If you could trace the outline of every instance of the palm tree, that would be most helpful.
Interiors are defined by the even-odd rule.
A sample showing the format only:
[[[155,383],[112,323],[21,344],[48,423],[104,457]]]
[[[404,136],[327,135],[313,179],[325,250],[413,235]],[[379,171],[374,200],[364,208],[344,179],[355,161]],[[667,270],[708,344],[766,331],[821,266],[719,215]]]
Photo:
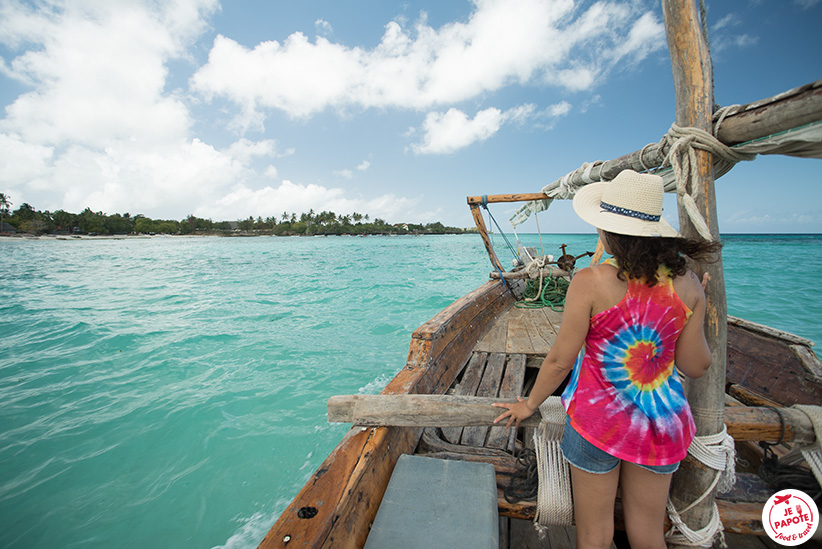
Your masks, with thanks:
[[[0,193],[0,232],[3,232],[3,216],[8,210],[12,203],[9,196],[4,194],[5,193]]]

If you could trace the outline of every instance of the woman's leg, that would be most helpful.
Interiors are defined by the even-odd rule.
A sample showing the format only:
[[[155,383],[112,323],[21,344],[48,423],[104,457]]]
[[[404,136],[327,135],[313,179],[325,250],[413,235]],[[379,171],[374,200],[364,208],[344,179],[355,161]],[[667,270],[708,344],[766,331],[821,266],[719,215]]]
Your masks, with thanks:
[[[614,520],[614,506],[619,478],[620,465],[608,473],[600,474],[589,473],[571,465],[572,488],[574,501],[574,513],[577,539],[576,544],[577,549],[592,549],[601,548],[608,549],[613,542]]]
[[[635,464],[623,461],[621,465],[620,483],[626,531],[632,549],[665,549],[666,545],[664,538],[664,522],[666,514],[666,506],[672,474],[658,474],[643,468]]]

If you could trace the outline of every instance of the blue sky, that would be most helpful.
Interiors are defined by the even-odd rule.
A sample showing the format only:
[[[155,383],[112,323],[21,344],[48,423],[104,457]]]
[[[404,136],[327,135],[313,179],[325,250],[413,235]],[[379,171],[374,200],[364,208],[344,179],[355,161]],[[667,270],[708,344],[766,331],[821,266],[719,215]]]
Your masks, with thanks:
[[[92,210],[181,219],[190,214],[217,220],[328,210],[341,214],[359,212],[390,221],[473,226],[465,196],[535,191],[587,161],[611,159],[658,141],[674,120],[673,85],[659,2],[640,0],[577,2],[566,0],[387,1],[383,0],[274,2],[259,0],[85,0],[29,2],[0,0],[0,191],[10,196],[15,207],[26,201],[39,210]],[[721,105],[751,102],[822,78],[822,0],[767,0],[724,2],[706,2],[715,73],[715,99]],[[822,232],[822,165],[818,160],[762,157],[737,167],[716,183],[721,232]],[[588,232],[590,228],[575,218],[568,203],[557,203],[539,219],[543,232]],[[502,223],[515,207],[499,206],[492,211]],[[675,201],[666,200],[666,217],[676,224]]]

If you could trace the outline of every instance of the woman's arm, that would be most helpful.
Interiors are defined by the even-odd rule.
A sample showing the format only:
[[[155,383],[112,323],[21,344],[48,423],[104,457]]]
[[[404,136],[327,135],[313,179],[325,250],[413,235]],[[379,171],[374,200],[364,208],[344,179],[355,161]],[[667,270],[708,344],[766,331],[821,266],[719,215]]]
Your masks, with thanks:
[[[534,385],[527,400],[519,398],[517,403],[496,403],[492,406],[508,409],[494,420],[497,423],[507,418],[506,428],[515,423],[518,428],[521,421],[531,416],[538,408],[557,388],[567,376],[571,370],[587,335],[591,315],[596,276],[593,269],[584,269],[575,275],[567,291],[562,322],[555,342],[543,362]]]
[[[712,361],[711,352],[706,339],[704,329],[704,322],[706,310],[706,300],[704,288],[708,281],[707,274],[703,279],[701,285],[698,278],[694,273],[689,271],[685,284],[688,294],[695,303],[691,308],[693,312],[679,336],[675,348],[675,362],[678,369],[687,376],[693,378],[699,378],[706,372]]]

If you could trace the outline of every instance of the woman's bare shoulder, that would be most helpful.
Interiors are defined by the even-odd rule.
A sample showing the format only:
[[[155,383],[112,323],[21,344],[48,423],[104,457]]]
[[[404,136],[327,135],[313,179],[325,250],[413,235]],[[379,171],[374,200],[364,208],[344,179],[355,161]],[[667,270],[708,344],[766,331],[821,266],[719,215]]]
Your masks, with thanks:
[[[674,288],[677,294],[680,298],[689,308],[693,309],[697,303],[704,299],[704,292],[700,278],[693,271],[688,270],[685,274],[674,279]]]

